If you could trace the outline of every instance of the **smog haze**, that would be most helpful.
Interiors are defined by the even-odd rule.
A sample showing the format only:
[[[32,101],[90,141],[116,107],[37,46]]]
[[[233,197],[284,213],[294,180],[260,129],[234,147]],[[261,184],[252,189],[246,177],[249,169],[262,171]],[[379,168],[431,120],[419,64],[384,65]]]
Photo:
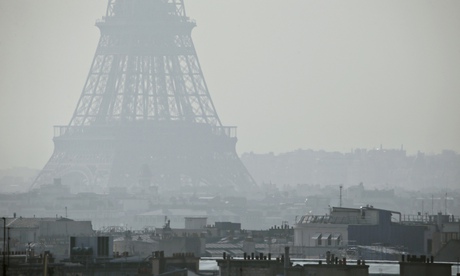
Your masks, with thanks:
[[[222,123],[238,127],[237,152],[284,152],[300,148],[344,152],[354,148],[403,147],[410,153],[421,151],[434,154],[448,148],[460,152],[460,31],[460,1],[319,1],[293,0],[287,1],[187,0],[187,14],[198,23],[192,36],[211,95]],[[0,123],[2,127],[0,167],[23,166],[42,168],[53,151],[53,125],[68,125],[82,89],[99,39],[99,30],[93,24],[104,15],[107,2],[102,0],[27,0],[0,0]]]

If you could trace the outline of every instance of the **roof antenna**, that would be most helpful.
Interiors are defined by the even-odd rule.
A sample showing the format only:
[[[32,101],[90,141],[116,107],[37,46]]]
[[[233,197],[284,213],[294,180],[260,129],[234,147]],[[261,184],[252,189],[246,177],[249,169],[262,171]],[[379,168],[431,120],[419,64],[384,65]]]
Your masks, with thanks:
[[[342,207],[342,193],[343,185],[338,186],[340,187],[340,197],[339,206]]]

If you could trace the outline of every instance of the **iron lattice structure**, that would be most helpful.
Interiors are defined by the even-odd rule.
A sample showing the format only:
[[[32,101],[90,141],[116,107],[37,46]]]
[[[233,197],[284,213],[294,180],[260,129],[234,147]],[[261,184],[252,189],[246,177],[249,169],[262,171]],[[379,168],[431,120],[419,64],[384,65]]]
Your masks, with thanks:
[[[102,34],[82,93],[68,126],[55,126],[54,153],[34,183],[33,187],[53,182],[53,178],[61,178],[63,183],[70,185],[76,190],[89,190],[130,185],[158,185],[165,188],[196,186],[237,191],[256,184],[236,154],[236,128],[223,126],[217,114],[206,84],[191,36],[192,29],[197,25],[185,13],[183,0],[109,0],[106,15],[95,24]]]

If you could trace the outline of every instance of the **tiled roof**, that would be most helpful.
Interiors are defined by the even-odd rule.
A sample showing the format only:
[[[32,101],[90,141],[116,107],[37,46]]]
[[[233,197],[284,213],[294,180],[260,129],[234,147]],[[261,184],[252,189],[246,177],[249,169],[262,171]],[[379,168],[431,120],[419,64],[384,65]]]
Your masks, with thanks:
[[[242,247],[234,244],[212,243],[208,243],[210,244],[206,244],[206,249],[227,249],[225,250],[232,249],[239,249]]]
[[[206,250],[207,253],[213,257],[218,257],[222,256],[224,252],[227,254],[229,254],[229,252],[225,250]]]
[[[258,249],[268,249],[269,247],[269,245],[267,244],[263,244],[257,243],[256,245],[255,243],[255,248]]]
[[[39,227],[39,223],[45,221],[56,221],[60,219],[56,218],[26,218],[18,217],[16,218],[7,218],[6,221],[6,227],[15,228],[37,228]]]
[[[239,256],[242,255],[240,256],[244,255],[245,252],[244,251],[240,249],[235,249],[237,250],[229,250],[232,255],[237,255]]]

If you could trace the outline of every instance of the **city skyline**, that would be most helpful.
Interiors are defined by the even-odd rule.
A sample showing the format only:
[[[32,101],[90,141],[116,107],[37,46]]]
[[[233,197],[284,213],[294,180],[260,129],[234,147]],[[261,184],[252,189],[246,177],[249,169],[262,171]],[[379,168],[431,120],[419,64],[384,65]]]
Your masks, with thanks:
[[[400,148],[402,144],[409,154],[417,152],[437,153],[445,149],[460,151],[460,116],[457,106],[460,102],[458,73],[460,73],[460,35],[457,31],[460,26],[460,19],[456,17],[460,4],[455,2],[431,3],[424,1],[368,3],[364,1],[319,3],[295,0],[291,6],[267,0],[262,10],[257,2],[230,1],[186,1],[187,14],[199,25],[192,34],[210,92],[223,124],[238,126],[237,152],[288,152],[299,148],[346,152],[354,148]],[[13,2],[0,0],[0,58],[5,61],[0,64],[1,122],[3,129],[0,168],[16,166],[42,168],[53,151],[52,126],[68,124],[83,86],[98,40],[99,32],[93,23],[105,13],[106,1],[69,1],[65,3],[54,0],[36,2],[23,0]]]

